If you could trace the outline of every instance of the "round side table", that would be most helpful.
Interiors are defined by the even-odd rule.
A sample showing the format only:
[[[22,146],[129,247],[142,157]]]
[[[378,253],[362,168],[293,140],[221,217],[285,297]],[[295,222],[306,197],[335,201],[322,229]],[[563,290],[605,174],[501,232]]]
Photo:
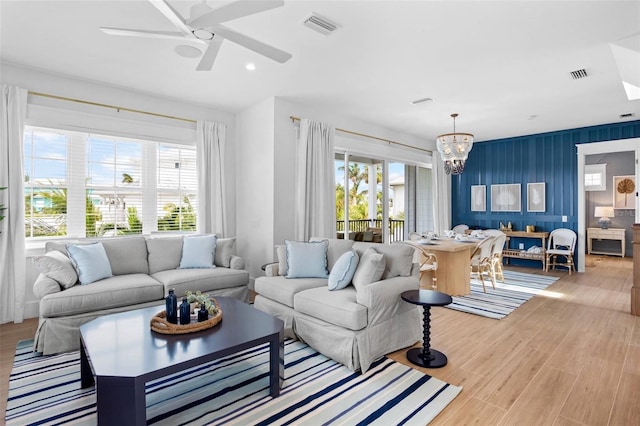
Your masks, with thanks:
[[[401,296],[403,300],[409,303],[422,306],[423,308],[423,347],[409,349],[407,353],[407,359],[416,365],[428,368],[437,368],[444,367],[447,363],[447,357],[441,352],[430,348],[430,308],[433,306],[444,306],[452,303],[452,298],[447,294],[435,291],[427,290],[410,290],[402,293]]]

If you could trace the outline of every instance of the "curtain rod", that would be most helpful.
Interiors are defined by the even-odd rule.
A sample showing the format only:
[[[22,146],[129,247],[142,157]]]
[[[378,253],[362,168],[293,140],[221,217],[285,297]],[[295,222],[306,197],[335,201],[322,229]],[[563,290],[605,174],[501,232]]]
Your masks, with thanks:
[[[335,130],[340,132],[372,139],[392,144],[400,145],[406,147],[413,149],[418,150],[432,154],[432,151],[395,141],[383,138],[362,133],[344,129],[339,128],[335,128]],[[293,122],[302,120],[301,118],[294,116],[290,116],[290,118]]]
[[[43,97],[89,105],[102,107],[114,109],[119,112],[124,111],[164,118],[187,122],[192,123],[196,123],[196,120],[174,116],[140,110],[100,103],[78,99],[43,93],[40,92],[28,91],[30,95]]]

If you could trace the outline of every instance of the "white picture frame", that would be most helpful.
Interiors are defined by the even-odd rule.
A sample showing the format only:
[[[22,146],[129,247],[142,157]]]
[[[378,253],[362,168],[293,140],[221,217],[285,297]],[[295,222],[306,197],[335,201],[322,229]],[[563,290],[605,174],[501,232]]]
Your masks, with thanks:
[[[627,175],[623,176],[613,176],[613,201],[614,209],[631,209],[635,210],[636,196],[637,189],[636,184],[636,180],[634,175]]]
[[[527,183],[527,212],[546,212],[546,186],[545,182],[538,182],[536,183]]]
[[[500,184],[498,185],[491,185],[491,212],[521,212],[521,184]]]
[[[486,185],[471,185],[471,211],[478,212],[486,212]]]

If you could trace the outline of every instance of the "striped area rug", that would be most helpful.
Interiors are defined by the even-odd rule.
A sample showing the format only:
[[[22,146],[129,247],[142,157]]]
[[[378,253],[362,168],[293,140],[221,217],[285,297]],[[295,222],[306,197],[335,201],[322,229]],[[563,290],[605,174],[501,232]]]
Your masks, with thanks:
[[[268,346],[262,346],[148,383],[146,400],[148,424],[167,425],[275,425],[296,424],[315,425],[326,424],[345,425],[368,424],[390,425],[394,424],[423,425],[428,423],[455,398],[461,389],[386,358],[382,358],[364,374],[355,373],[298,341],[286,340],[285,345],[285,381],[279,398],[268,397]],[[41,357],[31,352],[32,340],[19,343],[11,376],[6,419],[7,425],[56,424],[96,425],[96,401],[94,388],[80,389],[79,352]]]
[[[544,290],[556,281],[557,277],[510,271],[504,270],[505,283],[497,282],[494,290],[489,280],[485,281],[486,293],[484,293],[481,282],[476,278],[471,279],[471,294],[466,296],[454,296],[452,304],[445,306],[451,309],[496,319],[500,319],[505,317],[531,298],[539,294],[551,294]]]

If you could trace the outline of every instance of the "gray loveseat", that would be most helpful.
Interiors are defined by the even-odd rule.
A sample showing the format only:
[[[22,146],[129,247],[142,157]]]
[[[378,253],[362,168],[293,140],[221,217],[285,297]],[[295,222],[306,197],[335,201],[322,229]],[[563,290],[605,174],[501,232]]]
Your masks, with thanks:
[[[91,240],[52,242],[46,244],[47,255],[33,259],[41,271],[34,285],[34,293],[39,299],[39,323],[34,342],[34,350],[46,354],[51,354],[79,349],[79,327],[99,316],[162,304],[170,288],[174,288],[179,299],[188,291],[201,291],[212,296],[229,296],[244,301],[248,299],[249,273],[245,270],[244,259],[235,256],[235,238],[217,240],[215,254],[215,269],[179,269],[183,245],[183,237],[148,238],[144,236],[103,238],[95,241],[101,242],[107,255],[113,276],[85,285],[68,280],[60,270],[55,271],[56,267],[67,267],[62,263],[69,262],[66,244],[92,242]]]
[[[421,339],[421,319],[418,307],[403,301],[400,296],[403,291],[419,289],[419,266],[413,262],[414,249],[407,245],[399,244],[388,245],[336,239],[329,239],[327,253],[327,263],[329,272],[343,253],[354,250],[360,261],[357,268],[363,267],[363,256],[369,247],[383,255],[385,263],[383,275],[380,279],[358,286],[351,285],[339,290],[329,290],[327,278],[287,278],[280,273],[286,267],[286,252],[283,246],[277,247],[279,262],[266,266],[266,276],[257,278],[255,282],[255,307],[285,321],[285,334],[289,337],[302,340],[318,351],[354,370],[360,369],[365,372],[375,360],[386,354],[414,344]]]

